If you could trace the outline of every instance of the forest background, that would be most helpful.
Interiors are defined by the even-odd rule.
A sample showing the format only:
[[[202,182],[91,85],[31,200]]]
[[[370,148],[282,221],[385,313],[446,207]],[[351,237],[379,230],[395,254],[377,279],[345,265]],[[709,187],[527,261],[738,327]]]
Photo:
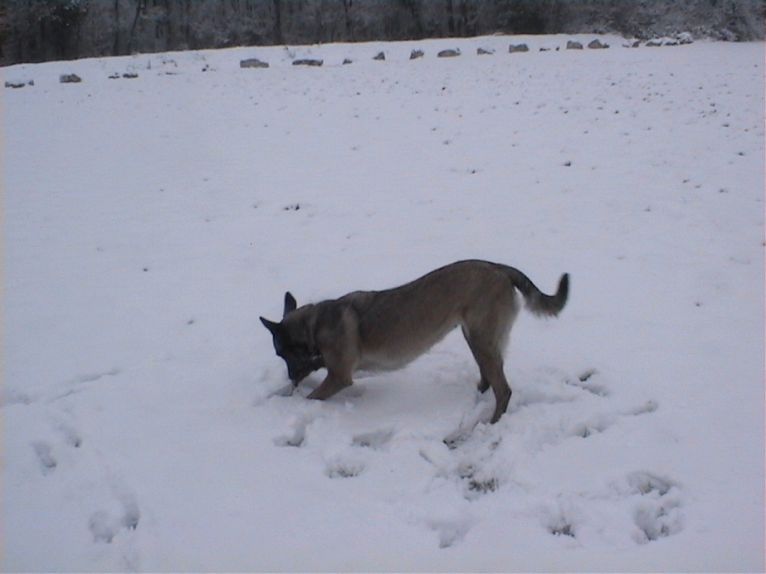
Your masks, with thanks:
[[[615,33],[641,39],[687,33],[694,37],[738,41],[763,39],[766,0],[587,0],[0,0],[0,65],[105,56],[243,46],[403,40],[445,37],[463,37],[491,34]]]

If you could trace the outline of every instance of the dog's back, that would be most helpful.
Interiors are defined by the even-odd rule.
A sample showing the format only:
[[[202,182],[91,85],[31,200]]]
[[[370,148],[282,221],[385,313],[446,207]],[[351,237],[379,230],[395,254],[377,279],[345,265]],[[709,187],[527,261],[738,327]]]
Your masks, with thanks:
[[[550,297],[541,293],[527,277],[514,268],[483,261],[469,260],[450,264],[402,286],[382,291],[352,293],[338,300],[337,304],[348,305],[353,311],[358,329],[360,369],[395,369],[420,356],[455,328],[460,325],[465,333],[481,331],[488,344],[503,347],[513,321],[520,308],[514,285],[524,293],[527,300],[535,305],[533,311],[551,314],[557,314],[566,303],[567,279],[555,297]]]

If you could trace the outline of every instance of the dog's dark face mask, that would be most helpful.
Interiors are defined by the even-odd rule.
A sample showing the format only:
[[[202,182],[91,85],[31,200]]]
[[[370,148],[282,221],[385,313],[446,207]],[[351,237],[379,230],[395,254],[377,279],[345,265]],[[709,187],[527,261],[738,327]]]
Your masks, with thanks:
[[[325,366],[321,355],[318,350],[311,347],[306,327],[301,321],[290,321],[288,315],[296,310],[297,304],[292,295],[288,291],[285,295],[285,302],[283,320],[277,323],[261,317],[260,320],[272,335],[276,354],[284,360],[286,364],[289,378],[294,385],[298,385],[309,374]]]

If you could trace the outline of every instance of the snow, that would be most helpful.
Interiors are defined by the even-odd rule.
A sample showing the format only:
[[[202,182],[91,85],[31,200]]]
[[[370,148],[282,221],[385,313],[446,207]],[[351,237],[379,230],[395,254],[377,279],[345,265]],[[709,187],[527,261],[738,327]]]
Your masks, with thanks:
[[[626,49],[622,38],[604,37],[608,50],[564,51],[570,37],[587,44],[593,36],[491,37],[472,39],[189,52],[4,67],[3,80],[35,83],[3,92],[4,176],[4,372],[0,411],[3,426],[2,567],[10,571],[412,571],[762,571],[764,567],[764,92],[764,43],[698,43],[674,47]],[[324,404],[305,399],[323,373],[314,374],[293,396],[283,396],[286,373],[257,317],[279,318],[286,289],[304,304],[356,290],[392,287],[461,258],[483,258],[517,266],[549,293],[563,271],[572,274],[571,299],[559,319],[543,321],[522,313],[512,334],[505,367],[514,392],[508,413],[495,425],[487,425],[494,398],[476,392],[477,369],[459,332],[401,371],[366,377]],[[291,67],[290,58],[322,57],[322,68]],[[252,56],[268,62],[269,69],[239,69],[239,60]],[[529,43],[530,53],[508,54],[507,43]],[[437,59],[438,49],[461,48],[458,58]],[[82,84],[59,84],[63,73],[77,73]],[[424,58],[408,60],[413,48],[424,49]],[[136,79],[107,78],[135,71]],[[480,45],[496,54],[477,57]],[[371,60],[382,49],[387,61]]]

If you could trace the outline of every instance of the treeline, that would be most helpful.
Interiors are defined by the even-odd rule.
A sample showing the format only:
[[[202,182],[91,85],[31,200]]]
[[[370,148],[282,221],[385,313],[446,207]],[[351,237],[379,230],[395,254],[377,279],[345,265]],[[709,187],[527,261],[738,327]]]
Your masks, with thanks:
[[[613,32],[640,38],[690,31],[693,35],[735,40],[761,39],[763,35],[766,0],[340,0],[0,0],[0,63],[7,64],[148,52],[227,47],[242,45],[270,45],[460,37],[495,33],[530,34],[592,32]]]

